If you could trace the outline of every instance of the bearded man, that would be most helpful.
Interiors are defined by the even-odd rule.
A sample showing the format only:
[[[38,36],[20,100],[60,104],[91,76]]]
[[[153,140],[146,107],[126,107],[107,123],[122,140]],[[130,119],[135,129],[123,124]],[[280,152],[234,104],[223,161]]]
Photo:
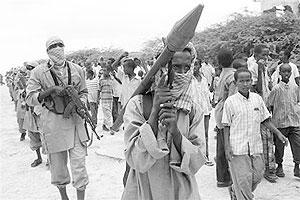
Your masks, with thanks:
[[[65,96],[64,88],[58,80],[59,77],[64,83],[64,85],[71,85],[78,93],[82,102],[86,103],[87,97],[87,92],[84,72],[81,67],[65,59],[64,48],[64,42],[59,38],[55,36],[50,38],[46,43],[46,49],[49,57],[49,61],[36,67],[32,72],[27,87],[27,96],[26,101],[29,106],[43,105],[43,108],[40,115],[41,127],[41,131],[44,135],[46,150],[49,155],[51,178],[51,183],[58,187],[62,199],[65,200],[69,199],[66,190],[66,185],[70,183],[70,177],[67,165],[69,156],[72,176],[72,184],[77,190],[77,199],[80,200],[84,199],[86,186],[89,182],[85,164],[85,157],[87,153],[86,141],[89,139],[83,121],[75,111],[79,112],[76,107],[72,108],[73,112],[68,116],[64,116],[64,110],[67,105],[61,105]]]

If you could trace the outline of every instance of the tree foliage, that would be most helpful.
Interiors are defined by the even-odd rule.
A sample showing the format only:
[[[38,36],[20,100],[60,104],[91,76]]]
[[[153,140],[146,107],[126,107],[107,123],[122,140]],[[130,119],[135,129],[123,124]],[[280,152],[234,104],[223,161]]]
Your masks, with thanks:
[[[245,53],[249,56],[254,45],[258,43],[262,43],[268,45],[271,52],[276,53],[283,49],[289,49],[292,53],[292,59],[300,61],[299,55],[300,51],[300,19],[288,12],[279,17],[274,13],[263,14],[258,16],[253,16],[237,14],[234,14],[230,20],[223,24],[218,24],[201,32],[196,33],[192,41],[200,58],[208,58],[215,60],[217,54],[221,48],[225,47],[231,49],[236,54],[241,53]]]
[[[114,58],[118,57],[123,51],[122,49],[112,48],[108,48],[98,49],[94,48],[92,49],[80,50],[72,52],[67,54],[67,58],[68,60],[72,60],[78,63],[87,63],[98,62],[101,56],[102,57],[106,59],[113,57]]]

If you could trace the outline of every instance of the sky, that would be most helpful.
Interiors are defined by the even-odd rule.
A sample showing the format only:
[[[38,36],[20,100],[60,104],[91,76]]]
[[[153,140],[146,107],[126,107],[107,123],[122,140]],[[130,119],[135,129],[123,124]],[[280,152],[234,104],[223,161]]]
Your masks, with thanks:
[[[251,11],[260,12],[260,4],[256,3],[252,0],[144,0],[0,0],[0,52],[1,56],[0,65],[0,73],[3,73],[12,67],[21,66],[23,62],[28,61],[47,58],[45,43],[49,37],[56,35],[62,38],[65,44],[65,50],[69,52],[81,49],[98,48],[119,48],[129,51],[138,51],[143,47],[143,43],[148,40],[167,35],[176,21],[180,19],[187,13],[200,3],[204,4],[204,9],[197,28],[198,32],[212,25],[226,20],[233,12],[243,12],[246,8]]]

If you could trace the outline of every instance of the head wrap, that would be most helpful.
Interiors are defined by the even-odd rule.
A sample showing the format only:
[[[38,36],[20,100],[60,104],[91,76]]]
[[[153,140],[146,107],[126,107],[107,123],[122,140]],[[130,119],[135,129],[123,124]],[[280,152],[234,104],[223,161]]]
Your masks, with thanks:
[[[48,49],[50,45],[54,44],[61,43],[64,45],[64,42],[61,40],[63,39],[61,39],[57,36],[53,36],[49,38],[46,42],[46,49]]]
[[[54,37],[49,38],[46,43],[46,47],[48,55],[51,61],[57,66],[61,66],[63,65],[65,60],[64,47],[58,47],[48,50],[49,47],[54,44],[61,43],[64,45],[63,41],[58,37],[56,36],[52,36]]]
[[[174,76],[174,80],[172,85],[173,87],[171,90],[172,96],[176,99],[175,102],[175,107],[176,107],[183,110],[187,112],[190,112],[193,104],[194,94],[193,88],[194,88],[192,85],[193,81],[192,81],[194,77],[193,76],[194,64],[193,64],[196,59],[197,55],[196,50],[191,42],[190,41],[186,47],[187,49],[188,47],[191,51],[192,61],[191,67],[187,72],[183,74],[177,73],[175,72]]]

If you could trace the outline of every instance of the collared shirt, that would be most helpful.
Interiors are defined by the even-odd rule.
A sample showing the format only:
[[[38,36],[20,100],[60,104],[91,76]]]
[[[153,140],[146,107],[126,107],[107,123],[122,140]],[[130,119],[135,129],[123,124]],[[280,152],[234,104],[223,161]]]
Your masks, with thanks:
[[[204,76],[207,80],[209,87],[212,83],[212,79],[215,73],[215,69],[209,64],[203,63],[201,63],[201,66],[200,71]]]
[[[300,104],[299,106],[300,98],[300,91],[298,86],[287,84],[281,81],[279,84],[275,85],[271,92],[267,102],[267,106],[273,106],[273,112],[272,121],[277,128],[295,127],[299,127],[300,125]]]
[[[129,100],[134,92],[140,84],[141,83],[141,79],[140,79],[136,76],[130,79],[129,76],[124,73],[123,70],[119,69],[118,68],[117,78],[119,78],[120,79],[122,83],[120,95],[120,101],[122,106],[125,106],[126,104]]]
[[[217,84],[216,91],[215,91],[217,95],[215,101],[218,102],[215,109],[215,118],[217,127],[221,129],[223,126],[221,122],[223,113],[223,109],[224,103],[227,98],[235,93],[236,93],[236,87],[234,83],[234,72],[237,71],[233,68],[223,68],[221,73],[220,76],[219,81]]]
[[[298,86],[297,85],[295,79],[296,78],[300,76],[299,73],[298,69],[296,65],[290,62],[289,61],[289,65],[290,65],[292,69],[292,73],[289,79],[289,83],[287,84],[292,85]],[[281,82],[281,75],[279,73],[280,66],[283,64],[281,64],[276,67],[276,71],[272,74],[272,85],[275,86],[280,80]]]
[[[271,116],[266,107],[262,98],[258,94],[250,92],[248,99],[242,95],[238,92],[227,99],[224,105],[224,110],[223,114],[222,123],[226,126],[230,126],[230,145],[232,149],[234,155],[245,155],[249,153],[251,155],[263,153],[262,139],[260,132],[260,124]]]

